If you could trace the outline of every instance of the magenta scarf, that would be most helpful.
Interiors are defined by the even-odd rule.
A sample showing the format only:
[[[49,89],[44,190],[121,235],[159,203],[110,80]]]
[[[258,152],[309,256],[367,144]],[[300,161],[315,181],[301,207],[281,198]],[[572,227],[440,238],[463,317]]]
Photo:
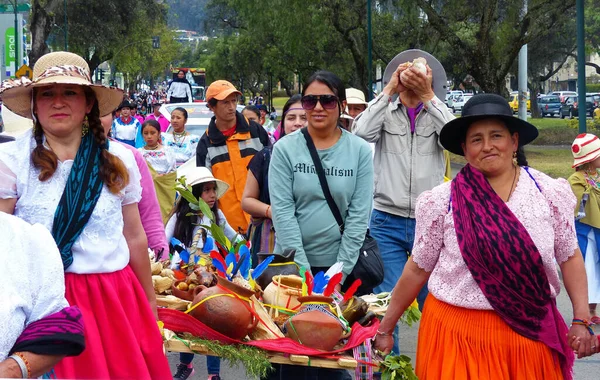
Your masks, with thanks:
[[[549,283],[539,251],[525,228],[504,202],[495,192],[482,173],[467,164],[452,182],[451,194],[453,217],[459,246],[464,260],[471,274],[497,314],[516,332],[530,339],[543,342],[555,352],[560,360],[564,380],[571,380],[574,355],[567,341],[568,329],[556,306],[556,301],[551,296]]]

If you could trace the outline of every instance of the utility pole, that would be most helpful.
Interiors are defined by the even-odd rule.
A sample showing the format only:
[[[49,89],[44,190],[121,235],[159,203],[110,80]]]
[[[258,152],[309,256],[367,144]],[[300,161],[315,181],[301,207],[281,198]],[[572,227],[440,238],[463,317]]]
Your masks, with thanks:
[[[586,133],[586,84],[585,61],[585,41],[584,18],[584,0],[576,0],[577,22],[577,72],[578,76],[577,81],[579,110],[578,114],[579,124],[579,133]]]
[[[67,51],[68,51],[68,25],[67,6],[67,0],[64,0],[64,50]]]
[[[527,61],[528,57],[527,44],[526,44],[521,47],[519,54],[518,61],[518,114],[519,118],[526,121],[527,119],[527,67],[528,63]],[[527,0],[525,0],[523,8],[523,16],[525,16],[527,12]],[[530,95],[535,96],[535,93]]]
[[[18,16],[17,1],[19,0],[14,0],[13,8],[14,12],[14,26],[15,54],[15,71],[12,75],[16,76],[16,73],[20,66],[21,59],[19,59],[19,39]]]
[[[367,37],[368,47],[367,45],[368,51],[368,60],[367,64],[368,76],[368,87],[367,100],[369,101],[373,99],[372,82],[372,25],[371,4],[371,0],[367,0],[367,31],[368,35]]]

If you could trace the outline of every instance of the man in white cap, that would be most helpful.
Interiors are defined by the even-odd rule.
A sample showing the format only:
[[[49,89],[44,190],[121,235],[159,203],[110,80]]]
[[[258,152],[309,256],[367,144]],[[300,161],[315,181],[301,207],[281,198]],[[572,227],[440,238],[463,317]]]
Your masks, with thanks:
[[[429,54],[419,50],[410,50],[399,54],[389,63],[384,76],[384,89],[355,120],[353,129],[354,133],[375,145],[374,161],[375,171],[374,207],[371,217],[370,232],[378,243],[384,264],[384,282],[374,289],[376,293],[392,291],[401,274],[412,250],[415,232],[415,210],[416,198],[423,192],[431,189],[444,181],[445,163],[443,149],[438,140],[442,127],[454,117],[441,99],[445,96],[446,74],[439,61]],[[427,294],[427,289],[425,284],[417,298],[421,309]],[[411,64],[415,58],[426,58],[427,64],[420,67]],[[396,341],[394,352],[398,350]]]

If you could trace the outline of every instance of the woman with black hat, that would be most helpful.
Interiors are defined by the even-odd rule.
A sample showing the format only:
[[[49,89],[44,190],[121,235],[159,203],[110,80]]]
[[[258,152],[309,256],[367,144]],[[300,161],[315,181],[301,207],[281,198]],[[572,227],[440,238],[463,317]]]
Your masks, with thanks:
[[[141,124],[138,119],[131,115],[131,110],[135,108],[128,100],[124,100],[117,109],[119,112],[119,116],[113,122],[111,129],[111,136],[118,141],[138,148],[144,146],[144,141],[141,135]]]
[[[186,80],[185,76],[186,74],[184,70],[179,70],[176,79],[175,77],[169,86],[167,93],[167,99],[168,103],[188,103],[193,101],[191,87],[190,83]]]
[[[555,180],[536,170],[518,165],[516,155],[518,148],[533,141],[539,134],[534,126],[513,116],[509,105],[503,97],[491,94],[474,95],[466,104],[461,117],[447,123],[440,133],[440,143],[450,152],[464,156],[468,162],[453,181],[438,186],[419,197],[416,209],[416,235],[412,255],[394,290],[389,308],[381,324],[375,346],[386,353],[392,348],[392,331],[399,318],[427,280],[430,294],[426,301],[419,333],[416,372],[420,379],[480,378],[491,379],[572,379],[573,348],[580,358],[596,352],[595,341],[590,332],[586,276],[575,233],[573,215],[575,199],[565,179]],[[574,319],[569,330],[557,308],[555,299],[561,288],[555,261],[560,265],[564,283],[572,302]]]

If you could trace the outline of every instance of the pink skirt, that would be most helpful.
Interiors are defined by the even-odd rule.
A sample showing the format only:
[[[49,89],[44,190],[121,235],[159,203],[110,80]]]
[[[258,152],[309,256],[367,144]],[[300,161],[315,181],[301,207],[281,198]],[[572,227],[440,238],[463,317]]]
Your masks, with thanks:
[[[57,378],[82,379],[86,378],[105,379],[109,378],[130,379],[172,379],[169,364],[163,352],[162,338],[152,311],[142,288],[131,268],[128,266],[122,270],[113,273],[97,274],[65,274],[66,297],[70,305],[79,307],[83,315],[86,347],[81,356],[64,358],[54,369]]]

